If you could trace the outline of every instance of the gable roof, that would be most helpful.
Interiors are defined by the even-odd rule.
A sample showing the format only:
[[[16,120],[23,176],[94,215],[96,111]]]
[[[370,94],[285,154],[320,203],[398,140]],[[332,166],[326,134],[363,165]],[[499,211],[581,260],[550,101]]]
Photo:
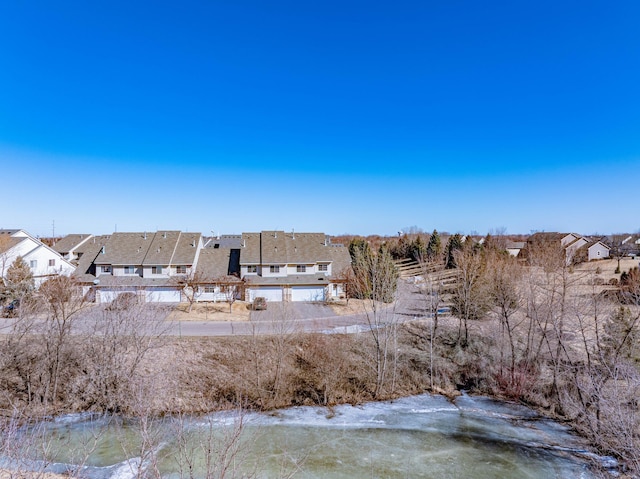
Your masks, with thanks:
[[[155,233],[152,238],[142,262],[133,264],[152,265],[166,265],[170,263],[177,244],[180,237],[180,231],[164,231]]]
[[[69,234],[63,238],[59,239],[52,247],[55,251],[61,254],[65,254],[76,249],[80,245],[85,242],[89,240],[93,235],[89,234]]]
[[[187,265],[193,265],[196,257],[201,246],[201,240],[202,236],[201,233],[181,233],[175,248],[173,256],[170,261],[170,264]]]
[[[104,245],[100,254],[96,258],[94,263],[98,264],[129,265],[141,265],[146,255],[153,238],[153,234],[141,233],[114,233],[109,238]]]
[[[96,278],[94,269],[92,272],[92,267],[95,260],[110,237],[109,235],[105,235],[101,236],[93,236],[90,241],[85,243],[80,247],[82,248],[81,255],[78,260],[78,264],[73,275],[74,279],[81,282],[91,282]],[[80,253],[80,248],[75,251]]]
[[[323,233],[286,233],[282,231],[263,231],[259,233],[243,233],[240,262],[244,264],[309,264],[319,262],[331,262],[333,257],[330,251],[331,245],[327,236]]]
[[[200,276],[203,281],[211,280],[227,276],[229,273],[231,254],[231,249],[205,248],[200,253],[196,268],[196,274]]]
[[[0,239],[0,254],[8,252],[18,244],[28,239],[24,237],[18,237],[8,236]]]
[[[183,233],[179,231],[160,231],[155,233],[113,233],[104,244],[104,253],[99,254],[95,260],[95,264],[128,265],[141,265],[145,266],[174,264],[191,266],[195,261],[201,242],[201,233]]]

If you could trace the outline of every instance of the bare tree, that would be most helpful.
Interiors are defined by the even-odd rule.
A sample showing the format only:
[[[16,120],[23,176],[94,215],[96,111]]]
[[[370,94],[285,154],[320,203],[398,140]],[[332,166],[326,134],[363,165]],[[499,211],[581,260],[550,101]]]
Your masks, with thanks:
[[[43,301],[44,312],[46,316],[43,326],[42,336],[44,349],[47,380],[45,382],[45,388],[42,394],[42,401],[46,404],[57,400],[64,367],[77,356],[77,352],[72,348],[70,338],[74,324],[79,312],[84,308],[85,304],[81,286],[68,277],[64,276],[57,276],[46,281],[39,287],[39,293]]]
[[[520,309],[522,301],[522,297],[519,284],[522,277],[522,268],[515,258],[495,253],[489,255],[487,269],[489,280],[489,293],[491,302],[500,323],[501,338],[500,357],[500,373],[504,378],[504,350],[502,346],[506,334],[510,351],[510,358],[508,372],[509,383],[512,388],[516,385],[516,364],[518,359],[517,328],[524,320],[516,320],[516,315]]]
[[[367,253],[367,249],[355,248],[353,252],[354,274],[354,282],[351,286],[358,296],[365,299],[363,303],[368,325],[368,330],[373,341],[374,351],[373,353],[376,377],[375,389],[373,393],[374,397],[380,397],[387,383],[388,367],[391,359],[391,366],[395,366],[396,350],[392,347],[397,338],[397,322],[395,313],[398,273],[389,253],[385,248],[381,248],[377,254]],[[395,378],[395,368],[392,371],[392,378]]]
[[[189,302],[188,311],[190,313],[194,304],[198,297],[202,294],[201,285],[207,282],[207,278],[199,271],[192,271],[191,273],[172,277],[172,282],[181,289],[182,296]]]
[[[226,301],[229,305],[229,312],[231,315],[233,305],[237,299],[243,295],[244,283],[240,279],[235,276],[228,275],[217,279],[214,281],[219,287],[221,292],[224,296]]]
[[[453,253],[457,270],[457,282],[452,295],[452,311],[459,320],[458,337],[457,342],[464,348],[468,345],[469,337],[469,321],[483,319],[489,308],[487,285],[485,278],[485,261],[481,252],[476,250],[469,240],[464,243],[463,248]]]
[[[158,386],[161,377],[167,374],[156,369],[142,368],[151,351],[163,345],[163,339],[170,325],[166,321],[168,309],[154,304],[137,302],[129,305],[125,308],[107,308],[94,310],[92,318],[86,318],[91,325],[84,347],[83,367],[85,372],[82,382],[77,385],[77,396],[83,400],[84,407],[111,413],[129,412],[135,410],[136,392],[143,383],[151,381],[154,386]]]

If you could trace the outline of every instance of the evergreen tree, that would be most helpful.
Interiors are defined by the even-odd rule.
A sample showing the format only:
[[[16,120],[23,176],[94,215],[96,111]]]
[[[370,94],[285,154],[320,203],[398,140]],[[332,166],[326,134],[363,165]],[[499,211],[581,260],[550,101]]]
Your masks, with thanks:
[[[394,298],[399,275],[388,247],[382,245],[376,255],[371,249],[368,243],[362,239],[353,239],[349,245],[352,261],[353,277],[349,289],[351,296],[360,299],[372,299],[376,301],[391,302]]]
[[[5,282],[5,296],[7,300],[22,299],[30,294],[34,289],[34,279],[28,264],[24,260],[21,256],[18,256],[12,264],[8,267]]]
[[[411,244],[409,248],[410,257],[415,260],[420,262],[425,260],[427,256],[427,252],[425,242],[419,234]]]
[[[442,248],[441,239],[437,231],[435,228],[429,239],[426,249],[426,256],[429,261],[438,261],[442,253]]]
[[[446,269],[453,269],[457,267],[457,265],[454,252],[462,250],[463,246],[462,236],[457,233],[450,237],[446,247]]]
[[[394,259],[404,259],[409,257],[410,255],[411,242],[409,240],[406,234],[397,239],[399,240],[395,243],[390,250],[391,254]]]

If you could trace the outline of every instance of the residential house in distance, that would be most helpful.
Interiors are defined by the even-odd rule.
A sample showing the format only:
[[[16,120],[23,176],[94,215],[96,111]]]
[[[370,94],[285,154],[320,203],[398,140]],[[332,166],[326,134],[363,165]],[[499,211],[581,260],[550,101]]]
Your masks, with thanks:
[[[96,298],[98,302],[109,302],[123,292],[134,292],[145,301],[168,302],[181,302],[181,287],[177,279],[192,274],[202,247],[202,235],[198,233],[186,233],[178,231],[160,231],[155,233],[114,233],[104,242],[92,263],[95,273],[94,285],[97,293]]]
[[[521,254],[526,258],[538,251],[544,249],[550,251],[555,248],[563,252],[567,264],[578,262],[589,261],[597,259],[605,259],[609,257],[609,247],[599,240],[596,240],[573,233],[540,232],[532,234],[527,240],[525,248],[521,250]]]
[[[323,301],[333,297],[338,297],[344,294],[342,278],[345,269],[349,267],[351,261],[348,249],[341,245],[333,245],[324,233],[286,233],[282,231],[263,231],[259,233],[243,233],[239,259],[241,277],[245,282],[245,300],[252,301],[257,297],[263,297],[270,301]]]
[[[90,234],[70,234],[56,241],[52,248],[67,260],[71,262],[77,261],[82,253],[81,252],[82,245],[89,241],[94,237]]]
[[[520,253],[521,250],[526,247],[526,242],[522,242],[508,241],[506,245],[506,249],[508,253],[512,256],[517,257]]]
[[[47,279],[60,275],[70,276],[75,269],[75,266],[65,259],[57,252],[34,237],[25,231],[20,229],[2,229],[0,232],[0,273],[3,279],[6,275],[7,270],[19,255],[29,265],[36,287]]]

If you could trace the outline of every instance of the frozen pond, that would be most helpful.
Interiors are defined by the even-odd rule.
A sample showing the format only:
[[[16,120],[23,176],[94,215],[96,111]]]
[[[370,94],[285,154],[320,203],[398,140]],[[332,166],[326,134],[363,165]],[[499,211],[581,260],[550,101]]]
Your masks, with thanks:
[[[168,477],[258,477],[343,478],[366,477],[407,478],[539,478],[594,477],[588,467],[589,459],[603,460],[589,454],[583,441],[555,422],[542,418],[527,408],[483,398],[462,396],[453,404],[441,396],[421,395],[390,402],[371,403],[360,406],[339,406],[332,409],[309,407],[290,408],[266,414],[246,413],[219,413],[197,418],[170,418],[152,422],[141,428],[113,418],[78,416],[65,416],[34,429],[19,431],[21,451],[5,461],[5,466],[15,466],[18,460],[24,467],[77,474],[91,478]]]

